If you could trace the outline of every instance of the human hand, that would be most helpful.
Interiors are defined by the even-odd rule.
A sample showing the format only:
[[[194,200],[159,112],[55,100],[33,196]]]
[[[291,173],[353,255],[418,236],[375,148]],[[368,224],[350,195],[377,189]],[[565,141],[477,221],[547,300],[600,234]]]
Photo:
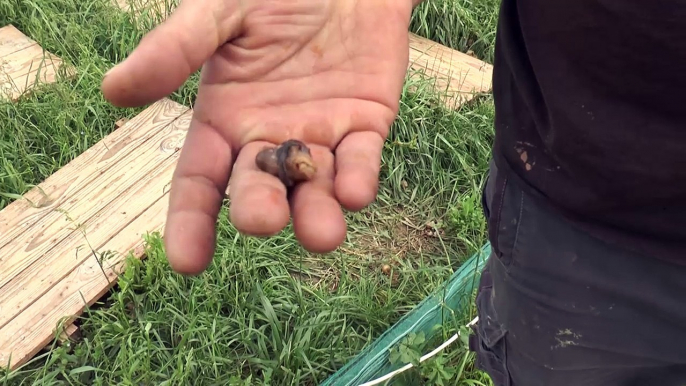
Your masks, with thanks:
[[[230,176],[230,220],[242,234],[265,237],[279,233],[293,219],[294,234],[305,249],[318,253],[331,252],[344,241],[347,227],[341,207],[355,212],[375,201],[382,148],[397,111],[408,60],[408,29],[413,2],[406,0],[185,0],[166,21],[148,34],[130,56],[106,74],[102,86],[104,95],[112,104],[122,107],[141,106],[163,98],[178,89],[191,74],[202,67],[200,83],[191,124],[171,183],[170,200],[164,240],[170,264],[175,271],[186,274],[199,274],[211,263],[216,241],[216,222]],[[289,139],[299,139],[309,146],[318,169],[314,178],[297,186],[290,196],[279,178],[257,169],[254,156],[266,145],[275,145]]]

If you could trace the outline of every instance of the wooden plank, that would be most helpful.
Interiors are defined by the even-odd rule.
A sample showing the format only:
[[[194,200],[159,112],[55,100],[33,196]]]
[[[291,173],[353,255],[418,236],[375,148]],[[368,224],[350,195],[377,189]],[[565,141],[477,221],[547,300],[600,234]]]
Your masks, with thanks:
[[[115,122],[115,128],[119,128],[125,125],[129,120],[128,118],[121,118]]]
[[[131,251],[136,258],[142,255],[144,247],[142,236],[147,229],[151,232],[158,230],[162,231],[163,221],[166,215],[168,193],[165,193],[150,207],[100,248],[103,251],[112,250],[121,252],[102,262],[102,269],[95,257],[91,256],[75,269],[57,285],[53,287],[11,322],[0,330],[0,363],[9,363],[8,369],[13,370],[25,363],[53,339],[59,322],[67,318],[66,322],[73,321],[88,306],[92,305],[116,283],[116,278],[126,257],[126,251]],[[166,182],[173,171],[173,164],[161,170],[155,181],[142,186],[141,194],[149,193],[153,185]],[[103,268],[107,276],[103,275]]]
[[[6,56],[31,46],[38,45],[38,43],[24,35],[22,32],[12,25],[8,25],[0,28],[0,58],[5,58]]]
[[[96,176],[89,185],[70,197],[65,203],[38,221],[43,225],[41,229],[20,234],[1,249],[3,271],[0,275],[0,303],[4,311],[0,314],[0,328],[31,304],[39,296],[64,277],[90,254],[89,248],[96,244],[99,237],[111,238],[122,225],[119,221],[144,209],[140,207],[148,204],[145,195],[133,194],[135,187],[150,178],[161,165],[171,159],[185,134],[177,125],[173,124],[156,132],[144,126],[143,130],[151,132],[151,138],[120,159],[116,166]],[[190,118],[190,113],[185,113],[179,119],[185,126]],[[149,194],[160,195],[162,189]],[[169,149],[168,143],[178,143]]]
[[[61,59],[41,48],[39,44],[22,33],[12,25],[0,28],[0,93],[11,100],[16,100],[23,95],[41,85],[52,83],[57,81],[60,69],[64,67],[66,76],[70,77],[76,75],[73,67],[64,65]]]
[[[43,69],[44,71],[51,66],[61,66],[63,62],[59,58],[43,49],[43,48],[36,44],[2,57],[2,62],[1,66],[3,73],[13,79],[20,75]]]
[[[40,184],[23,195],[23,199],[15,200],[0,211],[0,252],[9,243],[24,233],[39,234],[51,223],[65,216],[57,210],[67,204],[74,196],[91,194],[81,192],[84,188],[92,191],[97,188],[93,180],[108,171],[130,153],[189,109],[168,99],[163,99],[147,108],[124,125],[94,145]],[[0,265],[5,266],[7,257],[0,253]],[[0,271],[0,283],[3,282],[4,273]]]
[[[433,86],[443,97],[443,101],[449,108],[454,108],[470,100],[476,95],[489,92],[492,86],[493,66],[469,55],[449,48],[410,32],[410,62],[408,67],[411,79],[418,79],[428,77],[433,81]]]
[[[61,344],[68,344],[73,341],[77,340],[80,335],[80,330],[76,325],[72,324],[68,324],[59,335],[58,339]]]
[[[117,169],[116,176],[111,179],[93,181],[102,189],[104,200],[97,197],[79,196],[76,204],[87,209],[77,214],[73,215],[67,211],[63,221],[57,221],[43,234],[36,235],[30,234],[28,238],[19,237],[16,243],[9,244],[0,254],[10,257],[5,265],[12,276],[3,274],[5,283],[0,290],[0,303],[4,311],[0,314],[0,328],[31,304],[37,296],[41,295],[58,282],[92,253],[90,247],[96,248],[101,237],[112,237],[121,227],[128,216],[140,213],[148,203],[135,188],[155,174],[161,163],[169,159],[169,153],[159,152],[158,157],[139,160],[134,157]],[[124,180],[127,182],[114,186],[107,184],[114,179]],[[161,186],[159,190],[150,194],[160,195],[165,187]],[[156,149],[145,149],[146,152],[152,152]]]
[[[72,320],[88,305],[94,303],[113,285],[117,271],[129,250],[133,250],[134,256],[141,257],[143,250],[143,233],[162,229],[166,214],[168,186],[192,115],[191,110],[164,99],[135,117],[110,136],[118,140],[107,138],[52,176],[52,188],[59,186],[58,181],[70,174],[79,173],[86,175],[96,174],[95,178],[81,177],[71,178],[80,184],[86,181],[97,188],[66,189],[71,196],[58,200],[63,203],[75,203],[72,209],[80,214],[73,220],[83,226],[69,228],[71,221],[43,221],[48,217],[60,212],[62,206],[50,205],[53,209],[32,220],[50,224],[39,228],[45,236],[32,234],[27,240],[22,233],[0,250],[0,256],[8,261],[26,266],[23,270],[13,269],[15,275],[6,279],[6,285],[0,289],[0,362],[9,363],[12,369],[26,362],[54,337],[59,322],[65,317]],[[83,166],[82,162],[97,158],[107,163],[105,168]],[[26,248],[28,241],[37,237],[42,240],[32,248]],[[63,234],[53,242],[53,232]],[[32,261],[30,266],[19,262],[24,259]],[[99,264],[103,264],[107,277],[103,273]],[[16,244],[21,247],[8,253]],[[170,109],[178,114],[174,116],[169,114]],[[30,205],[26,210],[35,211]],[[128,135],[119,134],[120,129]]]

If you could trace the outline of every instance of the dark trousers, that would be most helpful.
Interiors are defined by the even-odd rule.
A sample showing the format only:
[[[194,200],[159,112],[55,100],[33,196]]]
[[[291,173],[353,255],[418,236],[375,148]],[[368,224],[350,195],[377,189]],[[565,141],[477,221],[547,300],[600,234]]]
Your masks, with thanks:
[[[479,320],[470,344],[477,357],[477,366],[487,372],[498,386],[686,386],[686,267],[635,254],[601,241],[579,230],[547,207],[539,205],[492,166],[483,200],[493,252],[482,275],[477,300]]]

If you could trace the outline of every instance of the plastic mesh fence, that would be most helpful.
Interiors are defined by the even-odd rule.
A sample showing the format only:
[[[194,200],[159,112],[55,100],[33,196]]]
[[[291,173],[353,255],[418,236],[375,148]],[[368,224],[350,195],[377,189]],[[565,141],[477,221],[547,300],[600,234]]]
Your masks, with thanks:
[[[472,292],[477,288],[481,272],[491,252],[491,245],[487,243],[464,263],[460,267],[450,278],[389,329],[382,334],[378,339],[364,349],[352,360],[319,386],[356,386],[377,378],[397,369],[401,365],[393,366],[389,360],[389,351],[393,347],[408,334],[423,331],[428,341],[436,330],[435,327],[451,321],[446,320],[452,316],[444,311],[446,307],[458,313],[470,305]]]

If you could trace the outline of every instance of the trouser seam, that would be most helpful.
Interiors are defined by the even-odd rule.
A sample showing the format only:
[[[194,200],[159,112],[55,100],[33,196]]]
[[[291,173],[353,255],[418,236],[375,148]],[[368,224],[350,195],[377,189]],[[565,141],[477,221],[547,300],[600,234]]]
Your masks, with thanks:
[[[505,195],[506,188],[508,184],[508,178],[504,178],[503,182],[503,186],[501,192],[497,210],[498,210],[496,220],[494,225],[497,229],[494,229],[495,247],[499,249],[498,244],[500,238],[499,235],[499,229],[501,225],[501,221],[503,206]]]
[[[520,205],[518,217],[517,222],[517,229],[515,233],[515,237],[512,248],[512,252],[511,263],[514,263],[517,253],[518,245],[518,241],[522,224],[521,222],[523,217],[524,201],[524,193],[520,192],[521,199],[520,200]]]

